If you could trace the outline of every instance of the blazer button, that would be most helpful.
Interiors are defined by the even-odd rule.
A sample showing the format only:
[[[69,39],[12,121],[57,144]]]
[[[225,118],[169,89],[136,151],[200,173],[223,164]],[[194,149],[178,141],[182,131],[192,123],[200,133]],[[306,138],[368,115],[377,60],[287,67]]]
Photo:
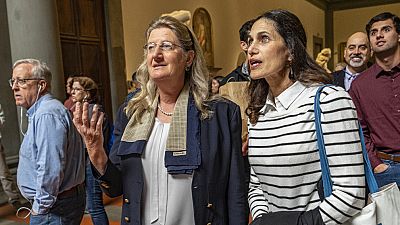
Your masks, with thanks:
[[[211,208],[213,206],[212,203],[208,203],[207,206],[207,208]]]
[[[128,217],[124,217],[125,222],[129,222],[128,223],[130,222],[130,218]]]
[[[126,204],[129,204],[130,202],[128,198],[125,198],[124,201]]]
[[[109,184],[105,182],[101,182],[100,185],[104,188],[109,189],[110,188]]]

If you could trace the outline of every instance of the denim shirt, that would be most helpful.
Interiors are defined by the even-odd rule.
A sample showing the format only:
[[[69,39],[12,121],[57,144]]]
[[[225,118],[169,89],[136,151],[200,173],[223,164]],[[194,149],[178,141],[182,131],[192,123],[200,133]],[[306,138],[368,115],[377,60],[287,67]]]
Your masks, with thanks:
[[[85,165],[84,150],[82,141],[72,121],[71,115],[61,102],[57,100],[50,94],[46,94],[39,99],[35,104],[30,107],[27,113],[29,123],[27,131],[20,148],[19,159],[19,164],[17,172],[17,179],[19,188],[23,196],[30,201],[33,202],[32,209],[35,213],[42,214],[47,214],[56,201],[58,194],[84,182]]]

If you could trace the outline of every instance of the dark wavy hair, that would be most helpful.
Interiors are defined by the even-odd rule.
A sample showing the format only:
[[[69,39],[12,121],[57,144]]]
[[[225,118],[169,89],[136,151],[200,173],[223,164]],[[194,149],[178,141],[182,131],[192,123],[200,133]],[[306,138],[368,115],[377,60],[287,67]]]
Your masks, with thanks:
[[[311,58],[307,52],[307,40],[305,31],[302,24],[297,16],[286,10],[279,9],[265,12],[254,20],[254,22],[261,20],[267,20],[272,21],[277,32],[284,40],[286,46],[293,59],[291,66],[291,71],[289,78],[294,81],[299,81],[307,86],[317,83],[331,83],[332,81],[331,75],[329,74],[323,69]],[[249,105],[246,110],[246,112],[252,124],[256,123],[260,115],[260,110],[265,104],[268,92],[269,92],[269,85],[265,79],[259,79],[257,80],[251,80],[249,87]]]

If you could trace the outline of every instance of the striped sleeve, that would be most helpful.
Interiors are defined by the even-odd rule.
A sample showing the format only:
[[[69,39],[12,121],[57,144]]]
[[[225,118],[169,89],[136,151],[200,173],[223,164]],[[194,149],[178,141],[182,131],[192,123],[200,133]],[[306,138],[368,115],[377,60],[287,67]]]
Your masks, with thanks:
[[[250,179],[249,188],[248,199],[249,203],[250,211],[253,218],[254,219],[258,217],[262,214],[268,212],[268,206],[261,187],[260,181],[252,168],[251,169]]]
[[[360,211],[364,205],[365,199],[365,177],[363,164],[362,149],[359,136],[357,115],[354,104],[347,92],[340,88],[334,87],[329,87],[324,89],[320,99],[321,113],[321,124],[324,137],[329,166],[333,187],[333,193],[320,204],[320,212],[326,225],[340,224],[346,221]]]

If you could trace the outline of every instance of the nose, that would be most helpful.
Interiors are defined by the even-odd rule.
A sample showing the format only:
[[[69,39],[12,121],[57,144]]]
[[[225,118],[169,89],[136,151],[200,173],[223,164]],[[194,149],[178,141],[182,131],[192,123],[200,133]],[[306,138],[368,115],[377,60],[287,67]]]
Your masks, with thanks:
[[[14,81],[11,86],[11,89],[14,90],[18,88],[17,82],[15,81]]]
[[[382,38],[383,36],[383,32],[380,30],[378,30],[376,34],[376,38],[379,39],[377,38]]]
[[[152,56],[157,56],[162,53],[162,49],[161,49],[160,45],[156,45],[153,50],[152,54],[154,55]]]
[[[259,51],[258,50],[255,45],[254,42],[250,44],[247,44],[247,55],[250,56],[255,54]]]
[[[162,53],[162,49],[158,46],[156,46],[154,50],[151,54],[151,55],[154,60],[158,60],[162,59],[163,55]]]

